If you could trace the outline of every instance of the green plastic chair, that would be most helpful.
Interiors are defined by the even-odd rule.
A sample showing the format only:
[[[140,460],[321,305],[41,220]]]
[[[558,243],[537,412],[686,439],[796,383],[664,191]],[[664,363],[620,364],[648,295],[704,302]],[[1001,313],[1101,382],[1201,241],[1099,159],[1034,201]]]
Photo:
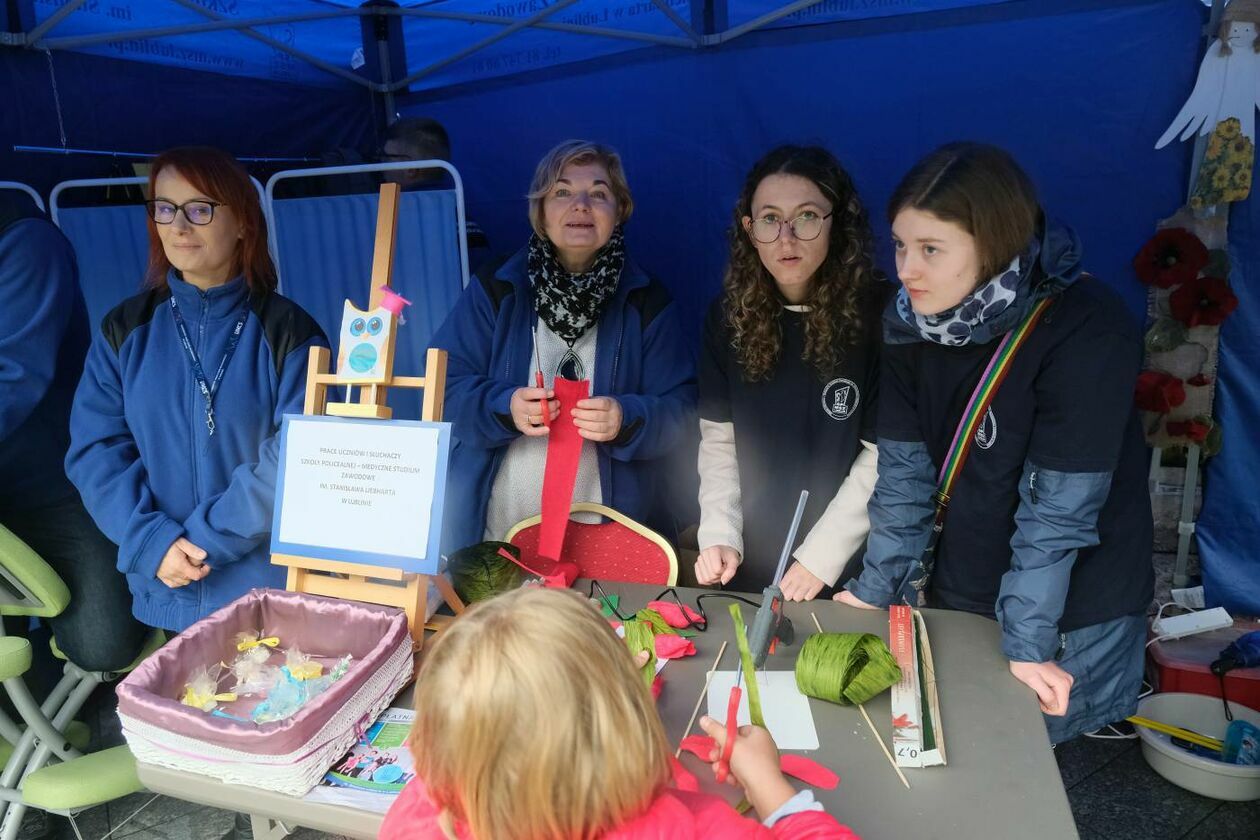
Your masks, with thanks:
[[[126,745],[84,755],[89,733],[86,726],[72,720],[97,686],[127,672],[164,643],[164,637],[158,630],[150,637],[139,657],[121,672],[88,672],[66,659],[62,677],[42,704],[37,703],[22,679],[32,662],[32,649],[28,639],[4,635],[0,625],[0,681],[26,726],[20,726],[0,710],[0,761],[0,801],[4,810],[0,828],[0,840],[14,840],[28,807],[69,817],[75,834],[81,838],[73,816],[82,810],[143,790],[136,772],[134,759]],[[69,605],[70,592],[56,572],[23,541],[0,525],[0,615],[48,618],[59,614]],[[53,642],[53,652],[60,660],[66,658]]]

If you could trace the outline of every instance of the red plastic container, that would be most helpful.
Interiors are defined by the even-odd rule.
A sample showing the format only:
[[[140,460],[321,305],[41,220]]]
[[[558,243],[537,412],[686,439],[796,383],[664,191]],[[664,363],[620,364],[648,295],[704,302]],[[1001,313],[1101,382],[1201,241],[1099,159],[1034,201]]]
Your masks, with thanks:
[[[1260,621],[1238,619],[1232,627],[1174,640],[1168,640],[1152,643],[1148,649],[1148,672],[1157,692],[1186,692],[1221,697],[1221,679],[1210,671],[1210,664],[1239,636],[1260,628]],[[1225,677],[1225,688],[1229,700],[1260,711],[1260,668],[1234,669]]]

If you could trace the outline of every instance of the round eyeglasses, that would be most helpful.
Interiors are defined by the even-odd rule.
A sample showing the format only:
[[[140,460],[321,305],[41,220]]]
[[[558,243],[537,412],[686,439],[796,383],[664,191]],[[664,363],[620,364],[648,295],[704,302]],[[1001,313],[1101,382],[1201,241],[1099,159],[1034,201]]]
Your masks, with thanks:
[[[213,221],[215,207],[224,206],[224,203],[204,200],[194,200],[179,204],[160,199],[153,199],[145,202],[149,215],[156,224],[171,224],[175,219],[177,212],[182,211],[188,222],[194,225],[208,225]]]
[[[783,220],[772,214],[753,220],[750,226],[753,239],[762,244],[774,243],[780,236],[784,225],[789,226],[795,238],[802,241],[810,241],[815,239],[821,234],[824,221],[832,216],[834,211],[821,216],[811,211],[807,211],[792,220]]]

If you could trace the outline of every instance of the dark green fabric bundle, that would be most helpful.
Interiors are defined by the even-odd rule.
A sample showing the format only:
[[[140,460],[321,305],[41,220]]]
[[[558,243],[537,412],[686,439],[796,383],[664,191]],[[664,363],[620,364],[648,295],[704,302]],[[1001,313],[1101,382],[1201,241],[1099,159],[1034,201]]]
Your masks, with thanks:
[[[460,549],[449,558],[448,569],[454,588],[464,602],[469,604],[488,599],[496,595],[520,587],[524,577],[521,568],[500,555],[498,550],[503,549],[519,560],[520,550],[515,546],[505,542],[487,541]]]

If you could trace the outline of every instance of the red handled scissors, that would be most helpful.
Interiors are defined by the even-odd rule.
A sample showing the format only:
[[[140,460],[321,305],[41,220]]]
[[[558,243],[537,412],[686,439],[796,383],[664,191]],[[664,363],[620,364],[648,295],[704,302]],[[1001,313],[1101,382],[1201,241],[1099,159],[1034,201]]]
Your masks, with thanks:
[[[724,746],[720,754],[715,774],[717,783],[724,783],[729,775],[730,767],[730,760],[738,732],[738,712],[742,695],[740,684],[742,677],[742,667],[737,672],[736,684],[731,689],[728,705],[728,712],[726,720],[726,737]]]
[[[541,367],[540,355],[538,345],[536,327],[531,326],[531,331],[533,335],[536,365],[535,376],[536,387],[540,389],[545,389],[545,382]],[[549,400],[545,399],[545,393],[542,402],[542,422],[544,426],[550,427],[550,413]]]

